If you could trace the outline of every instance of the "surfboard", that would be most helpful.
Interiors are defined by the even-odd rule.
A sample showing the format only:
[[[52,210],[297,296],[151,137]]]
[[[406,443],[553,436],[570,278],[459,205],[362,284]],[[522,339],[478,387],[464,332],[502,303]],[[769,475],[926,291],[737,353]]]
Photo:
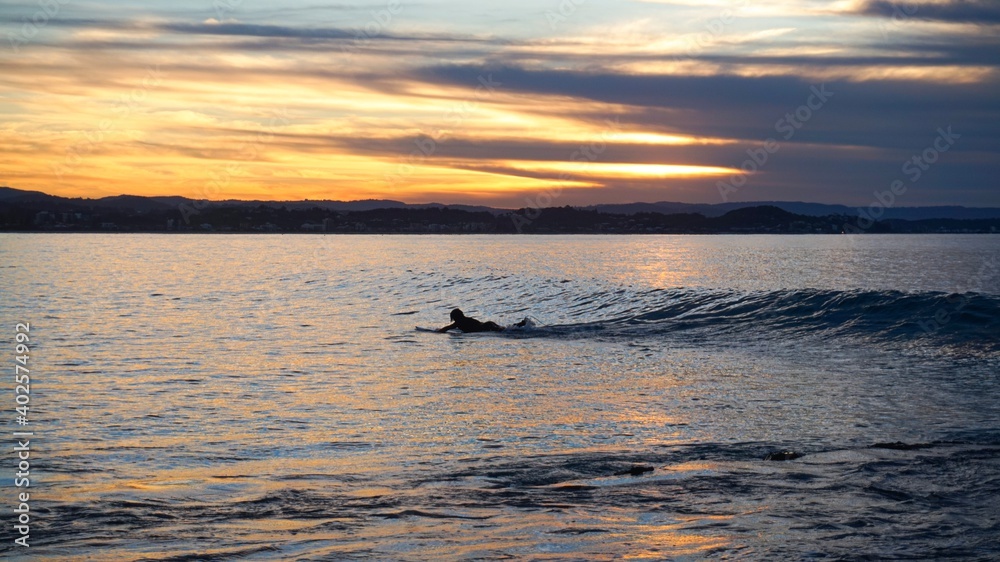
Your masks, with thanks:
[[[511,330],[516,331],[529,330],[537,326],[535,322],[528,318],[524,326],[512,325],[506,326],[504,330]],[[438,332],[438,330],[436,329],[418,326],[415,326],[415,330],[419,332]],[[476,332],[479,333],[498,333],[496,332]],[[458,333],[463,333],[460,331],[455,331]]]

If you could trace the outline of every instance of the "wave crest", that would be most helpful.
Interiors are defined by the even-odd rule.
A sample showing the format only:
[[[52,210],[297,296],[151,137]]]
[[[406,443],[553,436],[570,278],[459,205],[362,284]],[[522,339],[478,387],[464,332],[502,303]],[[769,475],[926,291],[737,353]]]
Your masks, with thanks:
[[[713,290],[669,289],[629,295],[630,302],[622,302],[625,295],[619,294],[610,300],[607,291],[577,300],[590,304],[589,309],[576,309],[571,314],[582,322],[548,327],[550,332],[569,333],[599,329],[603,332],[634,336],[679,332],[727,334],[735,333],[756,334],[764,337],[806,335],[841,336],[956,345],[975,345],[1000,350],[1000,297],[979,293],[949,294],[936,292],[916,293],[859,290],[847,291],[806,289],[759,292]]]

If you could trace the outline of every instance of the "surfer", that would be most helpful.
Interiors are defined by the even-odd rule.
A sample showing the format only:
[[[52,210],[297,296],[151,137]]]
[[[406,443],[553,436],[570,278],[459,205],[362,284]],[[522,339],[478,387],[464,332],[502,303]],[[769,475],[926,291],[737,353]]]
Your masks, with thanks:
[[[460,309],[457,308],[451,311],[450,316],[452,323],[449,325],[439,329],[437,331],[443,333],[453,329],[458,329],[464,333],[483,332],[500,332],[506,329],[492,321],[483,322],[466,316]],[[528,320],[527,318],[513,326],[524,327]]]

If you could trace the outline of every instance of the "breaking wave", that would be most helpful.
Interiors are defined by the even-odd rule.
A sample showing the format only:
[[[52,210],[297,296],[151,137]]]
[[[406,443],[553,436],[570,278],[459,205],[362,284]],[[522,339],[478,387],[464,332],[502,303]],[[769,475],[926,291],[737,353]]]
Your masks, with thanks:
[[[833,336],[951,346],[969,346],[990,350],[1000,350],[1000,297],[981,293],[948,294],[935,292],[913,293],[886,291],[791,290],[748,292],[716,290],[664,289],[639,293],[602,291],[568,304],[568,309],[542,309],[538,317],[544,319],[546,314],[572,317],[571,321],[545,324],[533,331],[533,335],[577,335],[596,332],[627,337],[655,336],[672,333],[705,336],[739,334],[764,337]]]

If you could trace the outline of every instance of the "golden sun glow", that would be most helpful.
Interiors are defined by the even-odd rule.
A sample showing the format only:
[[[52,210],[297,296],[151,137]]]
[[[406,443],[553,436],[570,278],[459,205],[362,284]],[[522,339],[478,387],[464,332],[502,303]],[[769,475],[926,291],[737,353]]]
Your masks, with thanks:
[[[686,165],[658,164],[612,163],[587,161],[567,162],[508,161],[503,164],[517,170],[557,173],[562,173],[578,176],[590,175],[605,178],[658,178],[716,176],[740,173],[740,170],[733,168]]]

